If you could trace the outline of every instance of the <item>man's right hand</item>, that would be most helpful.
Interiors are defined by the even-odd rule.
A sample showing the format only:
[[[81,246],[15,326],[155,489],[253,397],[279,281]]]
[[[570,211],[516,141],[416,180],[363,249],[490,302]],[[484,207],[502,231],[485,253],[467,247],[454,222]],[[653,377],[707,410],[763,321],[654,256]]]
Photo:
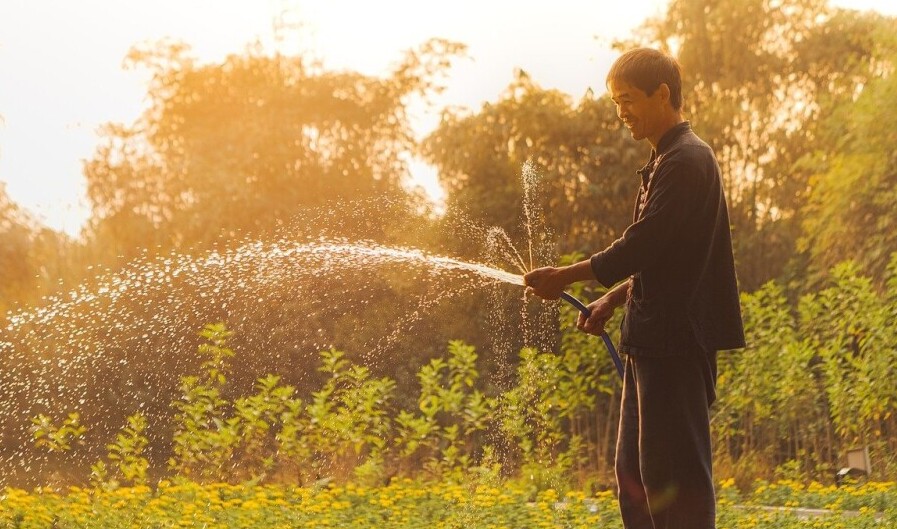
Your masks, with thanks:
[[[581,330],[589,334],[599,336],[605,332],[605,327],[607,323],[613,315],[616,306],[603,296],[586,306],[591,310],[590,315],[587,319],[584,314],[580,313],[577,322],[577,327]]]
[[[616,308],[624,305],[628,297],[631,286],[631,279],[619,284],[599,298],[588,305],[591,312],[588,318],[580,314],[577,321],[577,327],[581,330],[589,334],[600,335],[605,332],[605,326],[612,316]]]

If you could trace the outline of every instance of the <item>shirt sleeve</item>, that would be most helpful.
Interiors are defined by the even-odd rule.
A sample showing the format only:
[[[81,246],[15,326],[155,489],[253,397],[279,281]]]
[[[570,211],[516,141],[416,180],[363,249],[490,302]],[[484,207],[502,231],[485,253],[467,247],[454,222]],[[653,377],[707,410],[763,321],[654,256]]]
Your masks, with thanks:
[[[664,257],[670,250],[686,229],[689,213],[695,209],[693,204],[697,195],[699,176],[694,167],[672,160],[668,162],[660,164],[652,177],[646,202],[637,220],[624,231],[623,235],[604,250],[593,255],[590,262],[595,278],[608,289],[621,280],[645,269]]]

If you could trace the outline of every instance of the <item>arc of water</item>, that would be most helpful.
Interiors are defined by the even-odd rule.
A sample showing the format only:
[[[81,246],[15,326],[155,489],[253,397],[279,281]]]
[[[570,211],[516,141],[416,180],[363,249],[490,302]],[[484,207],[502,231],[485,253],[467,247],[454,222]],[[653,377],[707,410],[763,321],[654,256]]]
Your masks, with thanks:
[[[534,164],[530,158],[523,165],[522,175],[524,192],[523,206],[528,239],[528,245],[530,265],[529,269],[534,269],[532,228],[533,218],[533,209],[531,188],[536,182],[537,174]]]
[[[507,233],[501,228],[496,227],[490,230],[490,239],[500,241],[506,248],[509,256],[517,260],[515,264],[521,272],[522,274],[526,274],[528,270],[522,256],[512,242]]]

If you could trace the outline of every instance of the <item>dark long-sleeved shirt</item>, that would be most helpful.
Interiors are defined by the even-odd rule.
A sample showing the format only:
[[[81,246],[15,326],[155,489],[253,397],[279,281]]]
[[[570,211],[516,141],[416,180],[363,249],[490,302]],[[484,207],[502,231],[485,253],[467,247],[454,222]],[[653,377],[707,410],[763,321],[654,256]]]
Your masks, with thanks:
[[[633,224],[607,248],[591,257],[591,266],[597,280],[608,288],[629,276],[631,283],[622,329],[620,351],[633,355],[662,356],[680,354],[697,346],[707,352],[745,347],[744,336],[735,272],[728,213],[719,167],[712,149],[696,135],[687,121],[675,126],[662,136],[645,167],[638,171],[641,181],[635,207]]]

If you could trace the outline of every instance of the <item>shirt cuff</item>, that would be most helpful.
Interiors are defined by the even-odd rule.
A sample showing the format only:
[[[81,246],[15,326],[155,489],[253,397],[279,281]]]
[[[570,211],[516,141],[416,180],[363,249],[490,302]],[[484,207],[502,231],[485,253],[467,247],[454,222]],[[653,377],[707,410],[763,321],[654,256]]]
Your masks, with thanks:
[[[608,265],[606,257],[606,251],[597,253],[590,257],[590,263],[593,274],[597,281],[605,287],[609,289],[617,282],[614,278],[612,273]]]

